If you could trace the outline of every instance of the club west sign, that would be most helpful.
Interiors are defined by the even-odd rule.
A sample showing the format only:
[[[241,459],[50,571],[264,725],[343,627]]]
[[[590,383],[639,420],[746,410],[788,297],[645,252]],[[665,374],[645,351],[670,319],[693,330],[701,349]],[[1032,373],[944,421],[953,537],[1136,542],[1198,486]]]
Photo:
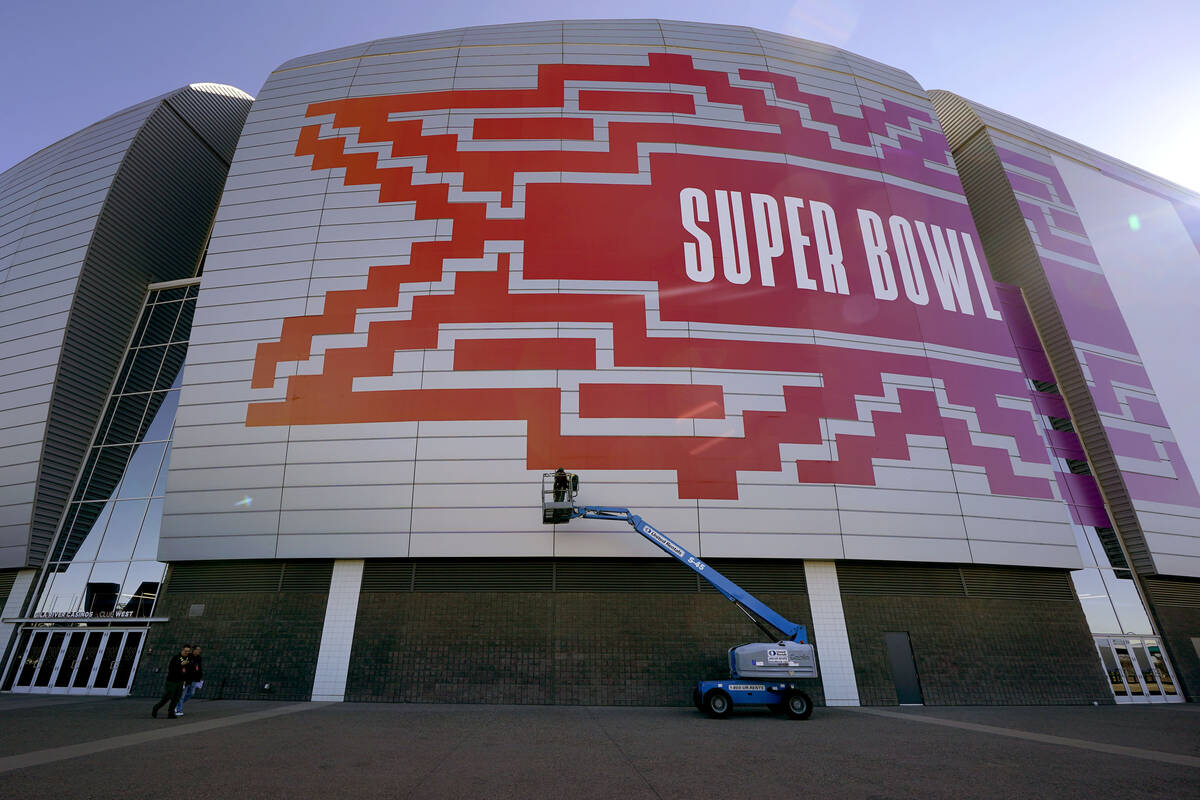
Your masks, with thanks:
[[[1049,480],[1013,473],[1011,450],[971,433],[997,434],[1015,443],[1021,461],[1049,461],[1030,414],[999,399],[1027,394],[945,145],[928,112],[888,100],[840,113],[826,96],[801,91],[794,77],[750,68],[731,73],[697,69],[687,56],[650,53],[645,66],[550,64],[539,67],[537,87],[402,94],[314,103],[297,138],[296,155],[320,175],[336,169],[347,186],[377,186],[378,200],[423,220],[449,220],[451,235],[415,242],[407,259],[372,267],[363,289],[326,292],[320,314],[285,319],[279,339],[259,344],[251,385],[275,388],[278,365],[309,360],[317,337],[354,334],[360,310],[397,308],[394,318],[361,325],[359,345],[323,350],[321,372],[288,377],[286,398],[249,404],[247,425],[330,424],[414,420],[525,420],[528,468],[669,469],[678,473],[680,497],[736,498],[738,470],[779,470],[781,443],[822,443],[822,419],[860,420],[860,398],[890,398],[895,408],[869,416],[875,434],[840,435],[829,457],[795,462],[799,482],[871,484],[873,458],[907,458],[909,434],[945,437],[954,462],[983,466],[994,491],[1048,498]],[[745,394],[749,374],[777,382],[786,410],[742,410],[733,433],[705,435],[582,434],[567,430],[563,391],[577,392],[579,419],[725,419],[729,393]],[[445,348],[452,334],[453,370],[439,384],[389,385],[398,352]],[[455,130],[425,130],[425,118],[438,109],[450,112]],[[701,371],[706,379],[682,385],[660,376],[683,367]],[[513,339],[513,327],[536,331]],[[968,430],[961,408],[976,420]]]

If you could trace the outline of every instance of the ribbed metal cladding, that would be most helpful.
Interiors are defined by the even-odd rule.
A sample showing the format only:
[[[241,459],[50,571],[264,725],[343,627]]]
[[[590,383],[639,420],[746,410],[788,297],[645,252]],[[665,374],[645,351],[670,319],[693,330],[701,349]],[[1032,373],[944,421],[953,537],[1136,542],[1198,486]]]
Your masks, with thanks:
[[[837,566],[840,589],[843,595],[889,596],[929,596],[1007,599],[1059,602],[1073,602],[1077,599],[1068,571],[1016,567],[874,562],[840,562]]]
[[[279,591],[318,592],[328,592],[331,584],[333,565],[332,560],[305,560],[301,561],[289,561],[284,563],[279,586]]]
[[[164,593],[213,593],[294,591],[305,592],[328,592],[332,574],[332,561],[328,560],[299,561],[237,561],[215,562],[182,562],[172,565],[166,581]]]
[[[726,577],[753,594],[784,593],[807,594],[803,560],[785,561],[754,559],[710,559],[706,562]],[[698,576],[701,592],[713,592],[717,590]]]
[[[671,561],[652,559],[461,559],[434,560],[378,559],[365,562],[362,583],[363,592],[456,591],[658,592],[715,592],[711,585],[695,573]],[[707,563],[751,593],[806,593],[803,562],[743,559],[719,559]]]
[[[951,151],[992,273],[997,280],[1019,286],[1059,387],[1128,561],[1141,576],[1157,573],[1128,491],[1058,307],[1019,206],[994,145],[981,119],[961,97],[942,91],[934,91],[929,94],[951,147]]]
[[[94,229],[83,263],[64,336],[60,360],[50,404],[31,525],[27,563],[33,567],[43,563],[138,316],[148,283],[191,278],[200,262],[229,167],[213,144],[203,141],[175,110],[162,103],[144,122],[120,165]],[[207,127],[226,126],[235,140],[251,104],[248,96]],[[188,107],[189,88],[169,96]]]
[[[1159,578],[1150,578],[1144,582],[1149,598],[1154,605],[1193,608],[1200,608],[1200,581],[1170,580]]]
[[[1004,567],[976,567],[960,569],[968,597],[1018,598],[1052,602],[1074,602],[1076,598],[1072,582],[1067,571],[1049,570],[1019,569]]]
[[[367,560],[364,565],[361,587],[362,592],[408,592],[413,590],[414,562],[405,560]]]
[[[232,160],[242,126],[233,127],[223,122],[240,114],[244,118],[248,110],[249,96],[231,87],[215,84],[194,84],[186,91],[176,93],[166,98],[165,103],[183,119],[221,158],[228,165]]]
[[[893,562],[852,562],[837,564],[838,583],[842,594],[853,595],[893,595],[966,597],[966,592],[959,569],[952,565],[928,565]]]

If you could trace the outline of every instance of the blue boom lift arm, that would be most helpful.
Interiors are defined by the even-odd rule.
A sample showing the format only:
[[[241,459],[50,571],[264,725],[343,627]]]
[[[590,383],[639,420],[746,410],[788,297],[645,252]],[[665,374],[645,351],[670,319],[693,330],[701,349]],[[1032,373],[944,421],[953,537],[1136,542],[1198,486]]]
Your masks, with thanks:
[[[600,506],[571,507],[570,518],[611,520],[626,522],[650,542],[695,572],[710,583],[714,588],[737,606],[772,640],[807,643],[807,630],[805,626],[788,620],[648,523],[644,519],[627,508]],[[763,621],[775,628],[782,636],[777,636],[765,627]]]

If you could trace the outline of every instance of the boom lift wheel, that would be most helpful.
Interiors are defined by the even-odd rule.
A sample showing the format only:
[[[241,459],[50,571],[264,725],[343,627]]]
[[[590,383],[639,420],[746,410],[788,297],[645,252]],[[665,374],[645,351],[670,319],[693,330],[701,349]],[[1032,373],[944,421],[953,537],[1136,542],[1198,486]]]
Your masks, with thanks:
[[[725,718],[729,715],[732,708],[732,701],[729,695],[725,692],[719,689],[712,689],[703,697],[704,709],[711,717],[719,719]]]
[[[807,719],[811,716],[813,708],[812,702],[808,695],[801,691],[792,691],[787,694],[784,700],[783,706],[786,713],[790,718],[802,720]]]

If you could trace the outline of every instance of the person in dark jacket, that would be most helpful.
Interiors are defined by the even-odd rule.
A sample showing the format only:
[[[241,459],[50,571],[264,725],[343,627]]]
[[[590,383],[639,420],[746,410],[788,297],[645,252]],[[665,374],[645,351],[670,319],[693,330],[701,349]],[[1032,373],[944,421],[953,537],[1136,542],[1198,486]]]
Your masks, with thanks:
[[[568,474],[560,467],[554,472],[553,491],[554,502],[564,502],[570,486],[570,482]]]
[[[175,708],[182,694],[183,686],[190,671],[191,657],[191,648],[188,644],[181,648],[180,654],[171,658],[168,662],[166,679],[162,696],[152,710],[151,716],[157,718],[159,709],[169,703],[168,710],[168,718],[176,718]]]
[[[183,716],[183,704],[191,698],[194,693],[203,686],[203,677],[201,651],[200,645],[193,645],[191,649],[191,660],[188,672],[185,676],[185,682],[182,694],[175,708],[175,716]]]

